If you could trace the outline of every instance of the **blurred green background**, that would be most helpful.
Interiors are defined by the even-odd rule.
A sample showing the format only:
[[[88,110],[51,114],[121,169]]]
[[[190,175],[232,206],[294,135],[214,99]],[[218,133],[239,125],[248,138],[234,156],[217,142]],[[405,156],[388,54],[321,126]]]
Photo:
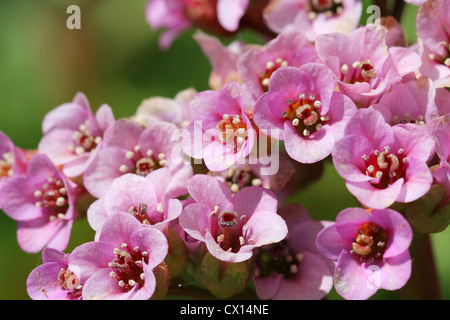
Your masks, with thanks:
[[[172,97],[181,90],[192,87],[200,91],[208,89],[210,64],[192,38],[192,31],[187,32],[177,39],[168,51],[160,51],[157,45],[158,35],[145,22],[144,12],[146,0],[125,1],[121,0],[38,0],[0,0],[0,130],[7,134],[20,148],[35,149],[41,137],[41,122],[45,114],[62,103],[71,101],[77,91],[83,91],[87,96],[94,111],[104,102],[110,105],[117,118],[132,115],[142,100],[152,96]],[[29,298],[26,292],[26,279],[31,270],[41,263],[41,255],[24,253],[19,247],[16,238],[16,223],[0,211],[0,300],[24,300]],[[347,192],[343,181],[328,162],[322,179],[297,195],[295,200],[305,205],[316,219],[332,220],[341,209],[358,204]],[[450,229],[431,237],[444,299],[450,298],[450,273],[446,272],[450,267]],[[70,252],[78,245],[93,240],[93,232],[84,218],[75,222],[70,243],[66,252]],[[81,8],[81,30],[70,30],[66,28],[67,13],[66,8],[74,3]],[[410,43],[415,41],[414,20],[417,8],[407,5],[402,23]],[[396,299],[398,294],[380,290],[372,299]],[[245,33],[237,36],[245,39],[253,36]],[[340,299],[333,291],[329,298]]]

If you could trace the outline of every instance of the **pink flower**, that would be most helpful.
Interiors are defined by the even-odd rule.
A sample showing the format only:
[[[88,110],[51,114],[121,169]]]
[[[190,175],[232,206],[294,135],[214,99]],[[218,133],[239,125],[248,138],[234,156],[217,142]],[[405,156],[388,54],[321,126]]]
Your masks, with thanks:
[[[450,87],[450,42],[448,30],[450,29],[450,16],[447,11],[450,5],[450,0],[428,0],[422,4],[419,8],[416,19],[416,25],[419,48],[423,63],[420,69],[420,73],[431,78],[434,82],[436,87]]]
[[[322,64],[310,63],[299,68],[289,67],[282,67],[271,76],[269,84],[269,91],[259,98],[255,106],[254,120],[259,129],[272,130],[267,132],[271,137],[284,141],[287,153],[295,160],[302,163],[315,163],[330,155],[335,143],[343,135],[343,127],[350,116],[356,111],[356,107],[349,98],[334,90],[336,83],[330,70]]]
[[[168,168],[160,168],[150,173],[145,177],[129,173],[115,179],[105,195],[100,199],[95,201],[89,208],[87,212],[88,221],[90,225],[95,231],[99,232],[106,220],[117,212],[127,212],[144,225],[153,225],[166,234],[169,222],[175,219],[180,215],[182,208],[181,202],[176,198],[187,193],[186,185],[187,179],[183,181],[173,178]]]
[[[434,141],[425,129],[414,124],[399,124],[392,127],[386,123],[382,115],[374,109],[360,109],[348,122],[345,128],[345,136],[337,142],[332,153],[334,166],[339,174],[345,179],[348,190],[363,204],[368,207],[378,209],[387,208],[395,202],[405,203],[414,201],[427,193],[432,183],[432,176],[427,164],[434,152]]]
[[[271,30],[277,33],[287,30],[301,30],[307,36],[310,41],[314,41],[318,35],[334,32],[338,32],[346,34],[356,29],[360,20],[362,9],[362,3],[358,0],[330,0],[326,1],[288,0],[282,0],[280,1],[274,1],[264,10],[264,20]]]
[[[244,110],[244,98],[241,86],[236,82],[232,81],[225,84],[219,92],[211,90],[204,91],[197,94],[190,103],[190,110],[194,121],[186,127],[189,137],[183,137],[183,151],[189,156],[196,159],[203,159],[209,170],[214,171],[222,171],[248,156],[253,147],[255,135],[252,125],[247,115]]]
[[[385,43],[386,28],[378,25],[367,25],[359,28],[347,35],[339,33],[334,33],[318,36],[316,42],[316,50],[320,58],[333,72],[342,93],[350,97],[358,106],[366,107],[375,102],[394,84],[401,81],[403,76],[417,70],[420,65],[420,57],[410,49],[397,47],[388,49]]]
[[[435,143],[436,149],[436,154],[440,162],[440,167],[450,165],[450,114],[436,118],[432,120],[427,128],[429,133],[433,138]]]
[[[371,106],[382,114],[388,124],[395,125],[401,123],[414,123],[423,127],[431,120],[439,116],[439,112],[435,102],[436,90],[431,79],[424,77],[404,82],[400,82],[392,86],[391,90],[382,96],[379,102]]]
[[[127,173],[133,173],[141,176],[145,176],[155,170],[162,167],[166,167],[170,169],[173,175],[183,179],[192,175],[192,167],[182,159],[181,155],[176,153],[178,142],[172,139],[172,135],[177,129],[175,124],[164,122],[152,124],[149,128],[144,129],[136,122],[124,119],[121,119],[115,122],[105,134],[103,145],[87,169],[84,175],[84,181],[86,189],[94,196],[100,198],[104,196],[115,179]]]
[[[63,104],[48,113],[43,120],[42,129],[44,135],[41,140],[38,147],[39,152],[47,154],[56,165],[62,166],[64,174],[69,177],[76,177],[82,175],[92,160],[102,142],[104,132],[114,121],[114,117],[111,109],[107,104],[102,105],[94,116],[84,94],[78,92],[72,102]]]
[[[167,122],[175,124],[177,127],[182,128],[186,127],[192,120],[189,109],[189,102],[194,97],[197,92],[194,88],[189,88],[178,92],[173,99],[164,97],[153,97],[143,100],[139,106],[133,119],[144,127],[147,128],[155,124],[159,124],[161,122]]]
[[[219,22],[223,27],[225,29],[232,32],[237,30],[239,28],[239,24],[240,20],[244,15],[247,9],[250,0],[217,0],[217,17]]]
[[[80,191],[78,187],[64,176],[46,155],[39,154],[30,159],[27,174],[13,177],[6,182],[2,191],[4,212],[11,218],[17,221],[18,227],[17,236],[20,247],[26,252],[35,253],[40,251],[46,246],[60,250],[64,250],[68,244],[73,222],[81,214],[75,210],[75,203]]]
[[[273,73],[282,66],[286,66],[299,67],[307,63],[316,62],[320,61],[313,46],[301,32],[297,31],[292,31],[279,34],[276,38],[268,42],[263,46],[247,50],[239,59],[237,68],[245,89],[247,105],[253,106],[255,101],[265,92],[268,90],[269,81]]]
[[[81,299],[82,284],[76,274],[68,268],[68,259],[71,254],[66,254],[58,250],[50,248],[44,248],[42,252],[42,265],[39,266],[32,270],[27,279],[27,292],[31,299],[36,300],[77,300]]]
[[[92,299],[111,300],[147,300],[153,295],[156,283],[153,268],[157,267],[165,258],[168,252],[167,240],[163,233],[154,228],[142,225],[139,221],[129,214],[124,212],[118,212],[109,218],[104,224],[97,241],[85,243],[74,249],[69,258],[69,269],[78,271],[80,281],[84,284],[82,294],[83,299],[88,300]]]
[[[285,222],[277,213],[277,198],[269,191],[260,187],[245,187],[233,196],[229,188],[226,184],[219,182],[216,178],[200,174],[193,176],[188,184],[188,192],[195,202],[186,206],[179,218],[179,223],[186,233],[195,239],[203,242],[210,253],[219,260],[230,262],[240,262],[252,258],[254,248],[280,241],[287,235],[287,227]]]
[[[334,286],[338,294],[349,300],[360,300],[367,299],[376,293],[378,289],[391,290],[398,290],[406,284],[411,274],[411,260],[409,250],[413,235],[413,231],[406,219],[399,213],[390,209],[374,210],[370,212],[360,208],[348,208],[338,214],[335,224],[325,228],[318,233],[316,240],[316,245],[320,252],[330,259],[337,262],[334,275]]]
[[[27,152],[16,146],[12,141],[7,135],[0,131],[0,210],[2,206],[1,202],[4,200],[4,196],[1,195],[3,185],[11,178],[15,176],[21,175],[26,173],[28,164]]]
[[[255,250],[255,266],[253,274],[253,279],[257,295],[261,299],[286,300],[303,300],[322,299],[331,291],[333,284],[332,272],[334,268],[329,263],[318,251],[315,245],[316,234],[330,223],[312,220],[308,211],[299,204],[289,204],[280,209],[279,214],[286,220],[289,230],[288,237],[280,242],[260,247]]]

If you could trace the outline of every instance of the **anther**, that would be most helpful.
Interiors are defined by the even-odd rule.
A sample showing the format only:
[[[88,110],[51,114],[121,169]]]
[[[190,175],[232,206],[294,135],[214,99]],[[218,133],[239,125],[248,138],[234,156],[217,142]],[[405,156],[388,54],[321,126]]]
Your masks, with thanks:
[[[129,171],[127,170],[129,170],[127,166],[123,164],[123,166],[122,164],[119,168],[119,170],[121,173],[125,173]]]
[[[134,156],[134,152],[132,151],[128,151],[125,153],[125,157],[128,159],[132,159]]]

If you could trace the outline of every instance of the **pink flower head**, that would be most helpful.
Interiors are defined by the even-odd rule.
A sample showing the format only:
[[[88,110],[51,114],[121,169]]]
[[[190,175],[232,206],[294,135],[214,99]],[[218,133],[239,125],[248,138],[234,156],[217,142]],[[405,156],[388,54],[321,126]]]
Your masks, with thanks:
[[[331,291],[333,284],[332,269],[327,261],[318,251],[315,245],[316,234],[329,223],[311,220],[309,212],[299,204],[289,204],[280,209],[279,214],[286,220],[289,230],[289,235],[285,240],[256,249],[255,268],[253,274],[253,279],[258,297],[262,299],[285,300],[304,300],[321,299]]]
[[[334,166],[339,174],[345,179],[348,190],[363,204],[368,207],[378,209],[387,208],[395,202],[407,203],[415,200],[427,193],[432,183],[432,176],[427,164],[435,150],[433,140],[425,128],[412,124],[399,124],[392,127],[386,123],[382,115],[374,109],[360,109],[348,122],[345,128],[345,136],[337,142],[332,153]]]
[[[239,23],[241,19],[244,15],[247,9],[250,0],[217,0],[217,17],[219,22],[223,28],[231,32],[236,31],[239,27]]]
[[[104,132],[114,121],[114,117],[111,108],[105,104],[101,106],[94,116],[92,112],[87,99],[83,93],[77,93],[72,102],[63,104],[48,113],[45,117],[42,124],[43,136],[39,144],[38,149],[40,153],[47,154],[56,165],[62,166],[64,174],[69,177],[76,177],[82,175],[93,158],[102,142]]]
[[[450,87],[450,16],[449,12],[450,0],[428,0],[420,6],[417,14],[416,23],[418,42],[423,63],[420,69],[421,74],[430,78],[434,81],[436,87]]]
[[[195,202],[186,206],[179,218],[179,223],[186,233],[195,239],[204,242],[209,253],[220,260],[230,262],[240,262],[252,258],[254,248],[280,241],[287,235],[287,227],[285,222],[277,213],[277,198],[269,191],[260,187],[245,187],[233,196],[228,186],[215,178],[205,175],[194,175],[188,184],[188,192]]]
[[[76,273],[68,268],[68,259],[70,255],[49,247],[43,249],[42,254],[42,264],[31,271],[26,281],[28,295],[34,300],[77,300],[81,299],[82,284],[76,274]]]
[[[404,82],[400,82],[392,86],[391,90],[383,95],[378,103],[371,106],[382,114],[388,124],[395,125],[401,123],[414,123],[423,127],[431,120],[439,115],[435,101],[436,91],[432,81],[428,78],[424,77]]]
[[[302,0],[282,0],[278,1],[274,1],[265,9],[264,18],[266,23],[270,29],[277,33],[281,33],[282,31],[295,29],[300,30],[307,36],[310,41],[314,41],[318,35],[334,32],[338,32],[346,34],[354,30],[358,25],[362,12],[362,3],[358,0],[328,0],[324,1],[316,0],[312,1]]]
[[[168,245],[167,240],[163,233],[154,228],[142,225],[139,221],[129,214],[124,212],[119,212],[109,217],[104,225],[97,241],[85,243],[74,249],[69,258],[69,269],[78,271],[80,281],[84,284],[82,294],[84,300],[98,299],[105,300],[148,300],[154,293],[156,282],[153,269],[163,262],[168,252]]]
[[[360,208],[348,208],[339,213],[334,224],[325,228],[318,233],[316,243],[318,250],[328,258],[337,262],[334,275],[334,286],[338,294],[349,300],[362,300],[367,299],[376,293],[378,289],[397,290],[403,287],[409,279],[411,272],[411,260],[409,250],[413,235],[413,231],[408,222],[399,212],[389,209],[374,210],[370,212]]]
[[[103,198],[95,201],[89,208],[87,212],[88,220],[91,227],[98,232],[109,217],[117,212],[127,212],[144,225],[153,225],[166,234],[169,222],[175,219],[180,215],[182,208],[181,202],[176,198],[187,193],[186,184],[188,180],[182,181],[173,178],[168,168],[160,168],[150,173],[145,177],[129,173],[115,179]]]
[[[252,105],[262,94],[268,90],[269,81],[273,73],[282,66],[286,66],[299,67],[307,63],[316,62],[320,61],[313,46],[300,31],[292,31],[279,34],[276,38],[268,42],[263,46],[258,48],[248,49],[240,58],[238,62],[238,71],[242,79],[245,88],[249,95],[246,99]]]
[[[389,50],[385,43],[386,28],[375,24],[360,27],[347,35],[340,33],[334,33],[318,36],[316,42],[316,50],[320,58],[333,72],[342,93],[350,97],[358,105],[366,107],[375,102],[395,83],[400,82],[403,76],[419,68],[420,64],[420,57],[412,51],[405,48],[393,48]],[[399,63],[405,61],[409,63]]]
[[[75,202],[79,194],[79,188],[62,174],[46,155],[38,154],[30,159],[27,174],[11,178],[6,182],[2,191],[4,212],[11,218],[17,221],[18,227],[17,236],[20,247],[26,252],[35,253],[40,251],[46,246],[60,250],[64,250],[68,246],[73,221],[80,215],[75,209]]]
[[[194,88],[189,88],[178,92],[173,99],[159,96],[146,99],[140,104],[133,119],[144,127],[147,128],[153,125],[162,122],[167,122],[175,124],[177,127],[182,128],[186,127],[192,120],[189,109],[189,102],[194,97],[197,92]]]
[[[279,130],[279,135],[274,135],[272,131],[268,133],[274,138],[284,141],[287,153],[295,160],[302,163],[315,163],[330,155],[335,143],[342,135],[344,126],[349,117],[356,111],[356,107],[350,99],[339,92],[334,91],[335,81],[331,72],[324,64],[310,63],[299,68],[289,67],[282,67],[272,75],[269,84],[269,91],[259,98],[255,106],[254,120],[259,129],[274,130]]]
[[[16,146],[12,141],[7,135],[0,131],[0,210],[2,207],[1,201],[2,203],[4,196],[1,195],[2,186],[11,178],[14,176],[25,174],[27,170],[28,162],[26,151]]]
[[[192,175],[192,167],[188,164],[176,153],[178,142],[172,140],[172,135],[178,128],[172,123],[164,122],[152,124],[149,128],[144,129],[136,122],[124,119],[120,119],[113,124],[105,134],[103,145],[84,174],[84,181],[86,189],[93,195],[99,198],[104,196],[115,179],[127,173],[133,173],[141,176],[145,176],[151,172],[160,168],[165,167],[169,168],[174,176],[178,176],[179,179],[183,179]]]
[[[254,144],[255,134],[248,116],[244,110],[244,98],[241,86],[236,82],[232,81],[225,84],[220,91],[209,90],[198,93],[192,100],[190,104],[191,113],[194,120],[186,127],[189,137],[183,137],[183,151],[189,156],[196,159],[203,159],[209,170],[214,171],[222,171],[248,156],[252,149]]]

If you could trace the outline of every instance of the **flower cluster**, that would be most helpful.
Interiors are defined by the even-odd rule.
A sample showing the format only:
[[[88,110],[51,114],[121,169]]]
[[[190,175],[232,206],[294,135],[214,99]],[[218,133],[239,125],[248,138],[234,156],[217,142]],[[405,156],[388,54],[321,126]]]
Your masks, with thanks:
[[[210,89],[199,92],[191,88],[182,91],[173,98],[153,97],[146,99],[129,117],[117,119],[108,105],[103,105],[94,113],[82,92],[47,114],[42,122],[42,138],[36,150],[22,150],[0,132],[0,208],[18,224],[17,237],[20,246],[26,253],[42,252],[42,264],[30,272],[27,283],[28,295],[33,299],[161,299],[172,293],[173,285],[185,277],[194,278],[199,288],[219,298],[232,298],[252,285],[259,299],[322,299],[334,288],[344,299],[368,299],[380,289],[397,291],[407,283],[413,270],[410,249],[414,230],[430,234],[445,229],[450,219],[450,19],[447,13],[450,0],[429,0],[420,5],[416,19],[418,43],[410,47],[402,44],[402,32],[378,23],[358,26],[363,4],[356,0],[310,1],[297,0],[265,1],[148,0],[146,17],[153,29],[165,28],[159,44],[167,49],[179,33],[193,26],[229,36],[245,25],[257,25],[273,38],[262,44],[235,42],[226,47],[215,37],[199,31],[193,36],[211,63]],[[302,205],[285,201],[320,176],[320,167],[326,161],[332,164],[360,205],[337,212],[335,221],[320,221]],[[95,232],[95,238],[65,254],[73,224],[84,215]]]

